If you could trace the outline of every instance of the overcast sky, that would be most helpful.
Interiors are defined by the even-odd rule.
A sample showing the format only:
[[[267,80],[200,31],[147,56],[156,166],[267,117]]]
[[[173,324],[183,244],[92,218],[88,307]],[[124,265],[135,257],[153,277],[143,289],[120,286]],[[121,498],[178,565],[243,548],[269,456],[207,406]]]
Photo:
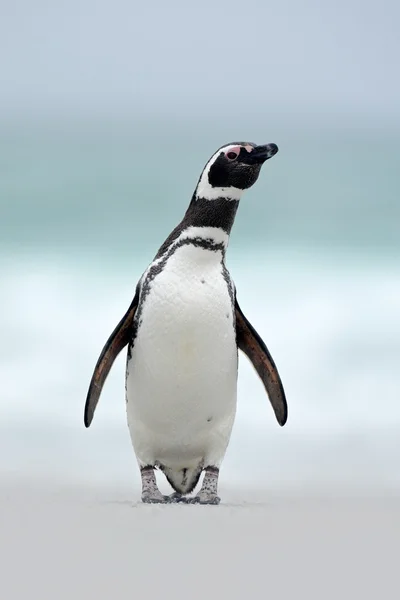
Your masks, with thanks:
[[[400,114],[400,37],[399,33],[400,1],[345,0],[332,2],[317,0],[230,0],[205,0],[194,2],[179,0],[140,2],[133,0],[0,0],[0,108],[3,117],[10,113],[89,115],[160,113],[169,114],[217,114],[224,109],[233,113],[249,109],[255,112],[271,107],[275,110],[317,111],[371,116],[383,115],[395,120]]]

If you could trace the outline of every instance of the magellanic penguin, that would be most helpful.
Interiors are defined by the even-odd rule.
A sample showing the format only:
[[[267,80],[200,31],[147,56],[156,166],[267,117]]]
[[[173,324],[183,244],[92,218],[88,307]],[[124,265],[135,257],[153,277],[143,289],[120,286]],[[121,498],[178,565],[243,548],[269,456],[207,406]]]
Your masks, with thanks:
[[[202,504],[219,504],[218,483],[219,469],[229,442],[236,412],[237,396],[238,348],[250,359],[263,383],[279,424],[284,425],[287,419],[287,404],[280,376],[266,345],[240,309],[237,299],[235,286],[224,262],[230,233],[242,193],[257,181],[262,164],[278,152],[276,144],[258,145],[242,141],[223,146],[211,157],[202,172],[188,208],[182,220],[163,243],[152,262],[139,280],[132,303],[104,346],[93,373],[85,405],[84,420],[86,427],[90,426],[106,378],[117,356],[128,345],[126,368],[126,409],[131,439],[141,473],[143,502],[158,503],[173,501],[198,502]],[[161,470],[175,491],[171,496],[163,496],[156,485],[155,469]],[[195,489],[203,470],[204,476],[200,491],[194,497],[184,498]]]

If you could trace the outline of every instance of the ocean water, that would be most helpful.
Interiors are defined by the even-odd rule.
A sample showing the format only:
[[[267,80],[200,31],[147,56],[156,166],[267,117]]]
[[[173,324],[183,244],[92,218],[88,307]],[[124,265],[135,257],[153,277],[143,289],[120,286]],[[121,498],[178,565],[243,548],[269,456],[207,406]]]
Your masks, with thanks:
[[[400,209],[398,194],[399,139],[387,133],[333,132],[327,135],[283,131],[279,137],[254,141],[275,141],[281,148],[277,156],[266,164],[256,185],[243,198],[232,233],[227,262],[235,281],[242,309],[265,340],[281,373],[289,405],[289,420],[283,429],[277,424],[261,383],[245,357],[240,360],[238,414],[223,470],[225,483],[254,487],[261,484],[276,488],[365,486],[392,489],[400,487],[400,317]],[[160,136],[141,124],[124,128],[4,128],[0,144],[0,265],[1,269],[0,354],[0,471],[5,475],[43,477],[70,481],[139,482],[125,419],[124,386],[124,353],[119,357],[107,381],[91,429],[83,429],[83,406],[93,366],[105,340],[129,305],[137,281],[165,237],[183,215],[203,165],[218,146],[230,140],[225,131],[167,127]]]

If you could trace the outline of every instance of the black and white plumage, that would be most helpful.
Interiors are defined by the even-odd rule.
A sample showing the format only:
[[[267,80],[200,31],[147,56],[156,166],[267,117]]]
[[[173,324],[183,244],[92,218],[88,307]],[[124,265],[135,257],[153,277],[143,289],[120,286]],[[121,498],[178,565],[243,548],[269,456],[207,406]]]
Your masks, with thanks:
[[[260,146],[250,143],[233,143],[221,147],[206,164],[184,217],[161,246],[153,261],[142,275],[131,305],[105,345],[94,370],[85,405],[85,425],[89,427],[104,383],[116,357],[124,347],[128,346],[126,369],[126,394],[127,416],[132,442],[142,475],[142,500],[149,502],[163,502],[170,499],[161,495],[156,483],[154,469],[162,470],[176,493],[170,498],[177,501],[194,489],[203,470],[205,474],[201,490],[193,500],[203,503],[218,503],[217,486],[219,469],[228,445],[236,412],[237,392],[238,348],[246,354],[253,364],[265,387],[279,423],[284,426],[287,418],[287,406],[284,391],[277,369],[269,352],[261,338],[243,314],[237,301],[235,286],[225,265],[225,256],[230,233],[242,193],[256,182],[263,163],[279,151],[275,144]]]

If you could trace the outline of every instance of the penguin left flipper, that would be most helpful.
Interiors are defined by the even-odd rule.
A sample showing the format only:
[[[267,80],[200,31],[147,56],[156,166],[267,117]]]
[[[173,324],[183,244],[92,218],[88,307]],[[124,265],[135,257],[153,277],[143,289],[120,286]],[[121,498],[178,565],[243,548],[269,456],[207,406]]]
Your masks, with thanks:
[[[114,362],[118,355],[129,342],[132,335],[133,320],[138,303],[139,295],[137,291],[129,308],[112,333],[104,346],[94,369],[86,400],[84,412],[84,423],[86,427],[89,427],[92,421],[97,404],[104,384]]]
[[[265,344],[257,332],[243,314],[236,299],[235,300],[236,328],[237,344],[239,349],[249,358],[263,383],[276,416],[278,423],[282,426],[286,423],[288,409],[282,382],[276,366]]]

